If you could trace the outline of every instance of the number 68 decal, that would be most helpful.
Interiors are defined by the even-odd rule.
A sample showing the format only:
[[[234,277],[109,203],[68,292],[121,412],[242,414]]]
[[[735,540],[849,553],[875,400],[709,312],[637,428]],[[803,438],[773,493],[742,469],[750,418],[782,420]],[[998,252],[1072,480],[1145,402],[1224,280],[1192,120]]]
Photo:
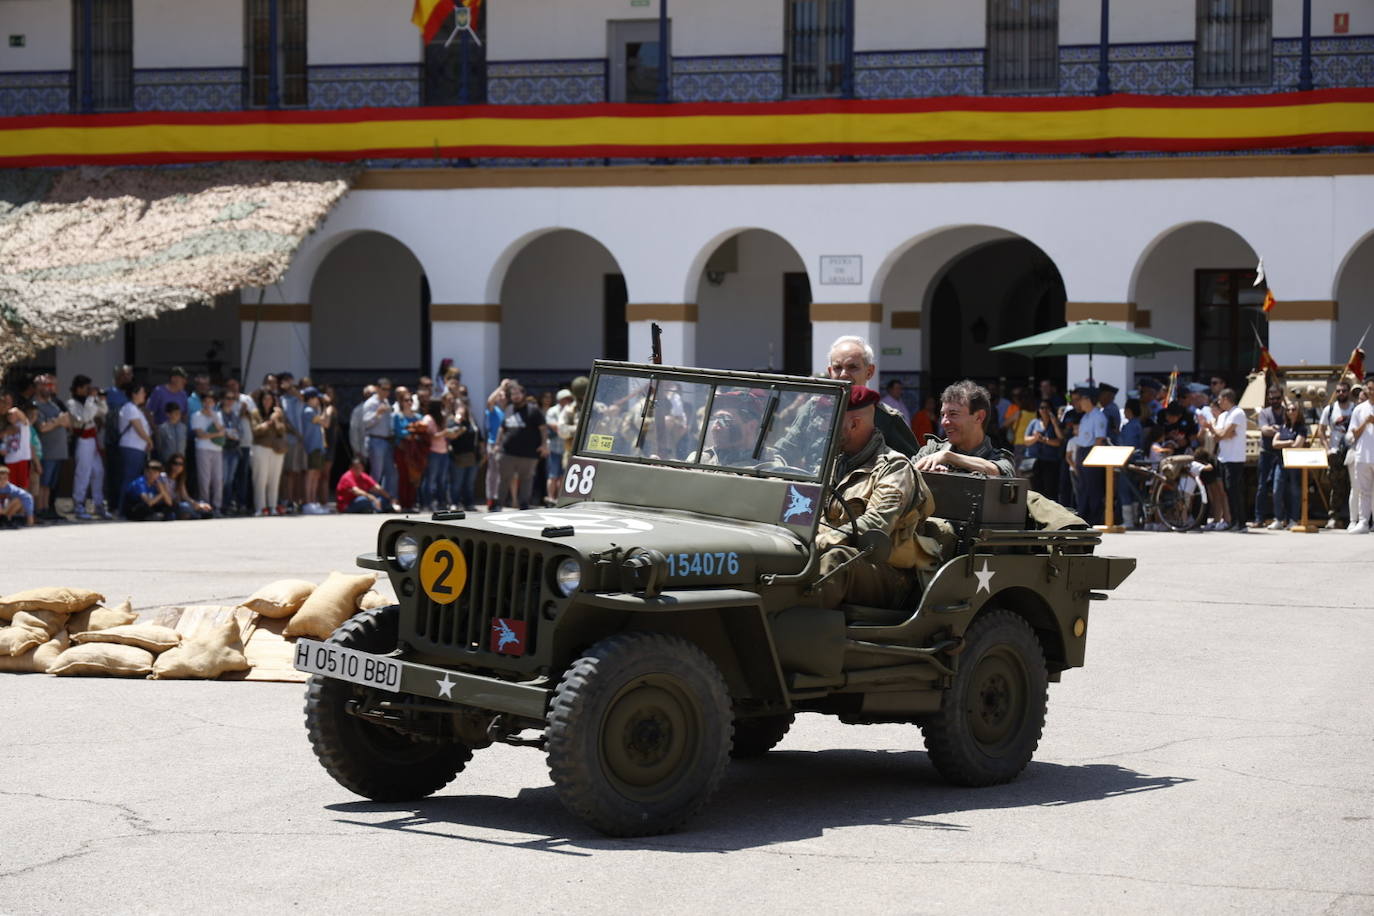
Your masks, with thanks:
[[[591,464],[574,462],[568,467],[563,484],[564,495],[584,497],[590,495],[594,486],[598,466]]]

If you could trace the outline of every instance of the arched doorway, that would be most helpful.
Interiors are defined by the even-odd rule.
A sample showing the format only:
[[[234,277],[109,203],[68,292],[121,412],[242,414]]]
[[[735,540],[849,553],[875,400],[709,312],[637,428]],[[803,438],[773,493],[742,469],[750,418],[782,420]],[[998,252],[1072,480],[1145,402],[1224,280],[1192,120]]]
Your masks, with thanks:
[[[1371,233],[1353,248],[1342,264],[1336,282],[1335,299],[1338,304],[1338,315],[1333,354],[1336,362],[1343,362],[1374,322],[1374,233]],[[1366,353],[1374,351],[1374,331],[1364,342]],[[1366,359],[1367,366],[1374,367],[1374,361]]]
[[[790,374],[809,375],[819,367],[812,366],[811,289],[804,263],[795,249],[781,236],[762,229],[746,229],[728,236],[716,245],[708,257],[697,284],[696,301],[698,306],[697,355],[699,365],[717,368],[785,371]]]
[[[1195,377],[1219,376],[1234,386],[1243,386],[1247,374],[1258,365],[1258,339],[1268,344],[1270,324],[1262,308],[1266,287],[1253,285],[1258,257],[1253,248],[1236,232],[1219,224],[1207,222],[1176,226],[1160,236],[1142,257],[1136,271],[1133,299],[1137,307],[1137,327],[1145,333],[1192,347],[1191,351],[1171,352],[1135,360],[1135,370],[1142,374],[1167,374],[1175,366]],[[1274,354],[1281,362],[1284,355]]]
[[[532,239],[514,256],[502,280],[500,298],[502,324],[500,354],[501,376],[519,378],[532,392],[561,387],[573,377],[587,373],[594,359],[648,358],[649,354],[629,354],[626,319],[627,289],[621,268],[609,250],[595,238],[572,229],[551,230]]]
[[[1032,383],[1042,377],[1063,383],[1064,363],[1063,357],[1031,358],[1015,354],[990,351],[992,346],[1065,325],[1065,288],[1058,269],[1047,255],[1033,243],[1020,238],[996,241],[975,248],[949,263],[932,293],[930,374],[937,389],[959,379],[1004,380],[1012,384]]]
[[[363,385],[382,375],[394,377],[398,384],[411,384],[427,367],[430,331],[428,286],[421,263],[406,245],[389,235],[374,231],[354,233],[337,244],[320,263],[311,284],[311,371],[314,381],[350,387]]]

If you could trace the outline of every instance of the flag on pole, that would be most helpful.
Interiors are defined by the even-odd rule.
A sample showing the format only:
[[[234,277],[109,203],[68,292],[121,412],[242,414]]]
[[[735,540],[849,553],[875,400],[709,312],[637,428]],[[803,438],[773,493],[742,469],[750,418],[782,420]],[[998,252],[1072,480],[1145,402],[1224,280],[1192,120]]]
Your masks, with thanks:
[[[1361,348],[1357,346],[1352,352],[1351,356],[1345,368],[1345,371],[1351,373],[1354,377],[1357,383],[1363,380],[1365,375],[1365,364],[1364,366],[1365,351]]]
[[[1266,283],[1266,277],[1264,269],[1263,259],[1260,258],[1256,270],[1256,276],[1251,286],[1256,287]],[[1263,312],[1267,314],[1273,307],[1276,301],[1271,290],[1266,286],[1265,296],[1262,307]]]
[[[1265,314],[1269,313],[1276,303],[1276,301],[1272,290],[1266,289],[1265,297],[1263,302],[1262,309]]]
[[[411,22],[422,31],[423,41],[427,44],[433,40],[443,22],[456,9],[453,0],[414,0]]]
[[[462,0],[462,5],[466,7],[470,10],[470,20],[469,29],[473,34],[476,39],[475,31],[478,27],[480,10],[481,10],[482,0]]]
[[[1266,347],[1261,346],[1259,353],[1259,364],[1258,371],[1267,372],[1271,371],[1277,375],[1281,373],[1277,363],[1270,354]]]
[[[1166,391],[1163,400],[1163,407],[1168,407],[1176,400],[1179,374],[1179,370],[1175,367],[1170,374]]]
[[[1266,278],[1265,277],[1264,267],[1262,258],[1260,258],[1256,271],[1256,276],[1252,286],[1258,286],[1264,283]]]

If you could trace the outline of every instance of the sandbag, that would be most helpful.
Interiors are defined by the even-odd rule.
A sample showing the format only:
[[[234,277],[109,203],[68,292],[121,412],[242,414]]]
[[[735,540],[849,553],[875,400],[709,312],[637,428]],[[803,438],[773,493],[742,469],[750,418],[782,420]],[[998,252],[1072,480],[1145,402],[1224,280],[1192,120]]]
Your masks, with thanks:
[[[151,672],[154,656],[148,650],[133,646],[109,643],[92,643],[72,646],[60,654],[48,670],[49,674],[60,676],[86,675],[97,676],[142,677]]]
[[[49,640],[65,629],[65,625],[69,618],[68,614],[50,611],[35,610],[16,612],[11,622],[16,625],[25,625],[42,629]]]
[[[91,630],[72,635],[72,640],[75,644],[108,643],[133,646],[158,654],[174,647],[181,642],[181,636],[174,629],[154,624],[127,624],[99,630]]]
[[[74,614],[67,620],[66,627],[68,634],[73,636],[86,631],[107,629],[116,626],[136,623],[138,616],[131,608],[131,599],[127,598],[124,602],[115,608],[97,607]]]
[[[240,605],[268,618],[282,618],[289,617],[300,609],[316,588],[315,584],[306,580],[296,579],[281,579],[268,584],[260,588]]]
[[[182,679],[195,678],[212,679],[226,672],[247,670],[250,666],[244,653],[238,621],[232,616],[224,622],[205,629],[192,638],[158,656],[148,679]]]
[[[310,636],[322,640],[326,639],[346,620],[357,612],[359,598],[372,587],[376,580],[374,574],[349,575],[334,571],[310,596],[303,605],[289,621],[284,633],[286,637]]]
[[[26,612],[20,612],[15,616],[20,618],[20,622],[0,628],[0,656],[12,657],[19,656],[32,651],[50,639],[49,635],[39,622],[30,617],[33,623],[25,623]]]
[[[21,673],[46,673],[61,653],[69,647],[70,641],[65,631],[59,631],[55,637],[32,650],[17,656],[0,655],[0,672]]]
[[[10,620],[16,612],[37,610],[71,614],[86,610],[105,600],[104,596],[94,591],[61,587],[44,587],[17,592],[0,599],[0,619]]]
[[[1030,518],[1030,528],[1038,530],[1088,530],[1090,526],[1081,518],[1062,505],[1034,491],[1027,490],[1027,511]]]
[[[395,602],[387,598],[374,589],[370,589],[359,597],[357,604],[358,611],[369,610],[381,608],[393,605]]]

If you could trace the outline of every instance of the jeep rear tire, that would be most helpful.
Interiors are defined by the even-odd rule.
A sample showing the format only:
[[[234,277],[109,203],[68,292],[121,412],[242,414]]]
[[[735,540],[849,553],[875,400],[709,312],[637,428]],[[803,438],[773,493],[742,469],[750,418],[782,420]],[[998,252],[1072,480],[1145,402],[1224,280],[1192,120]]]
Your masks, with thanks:
[[[731,742],[731,707],[724,681],[713,661],[694,644],[675,636],[645,632],[632,632],[614,635],[595,644],[566,670],[555,691],[546,719],[548,766],[560,798],[570,811],[600,831],[613,836],[655,835],[673,829],[701,809],[716,789],[728,762]]]
[[[795,713],[781,714],[747,718],[737,718],[734,723],[731,757],[741,759],[763,756],[781,742],[794,722]]]
[[[988,786],[1011,781],[1029,764],[1042,733],[1046,711],[1048,676],[1042,648],[1034,631],[1024,619],[1006,610],[989,610],[978,615],[964,635],[965,645],[952,686],[945,692],[940,711],[925,721],[922,728],[930,760],[947,781],[964,786]]]
[[[377,801],[404,801],[426,797],[450,783],[472,757],[472,748],[455,741],[442,742],[417,738],[366,720],[347,711],[349,703],[363,698],[369,689],[339,680],[312,674],[308,683],[305,709],[306,727],[313,750],[328,773],[342,786],[359,795]],[[376,655],[396,648],[398,608],[393,606],[362,612],[343,624],[327,642]]]

